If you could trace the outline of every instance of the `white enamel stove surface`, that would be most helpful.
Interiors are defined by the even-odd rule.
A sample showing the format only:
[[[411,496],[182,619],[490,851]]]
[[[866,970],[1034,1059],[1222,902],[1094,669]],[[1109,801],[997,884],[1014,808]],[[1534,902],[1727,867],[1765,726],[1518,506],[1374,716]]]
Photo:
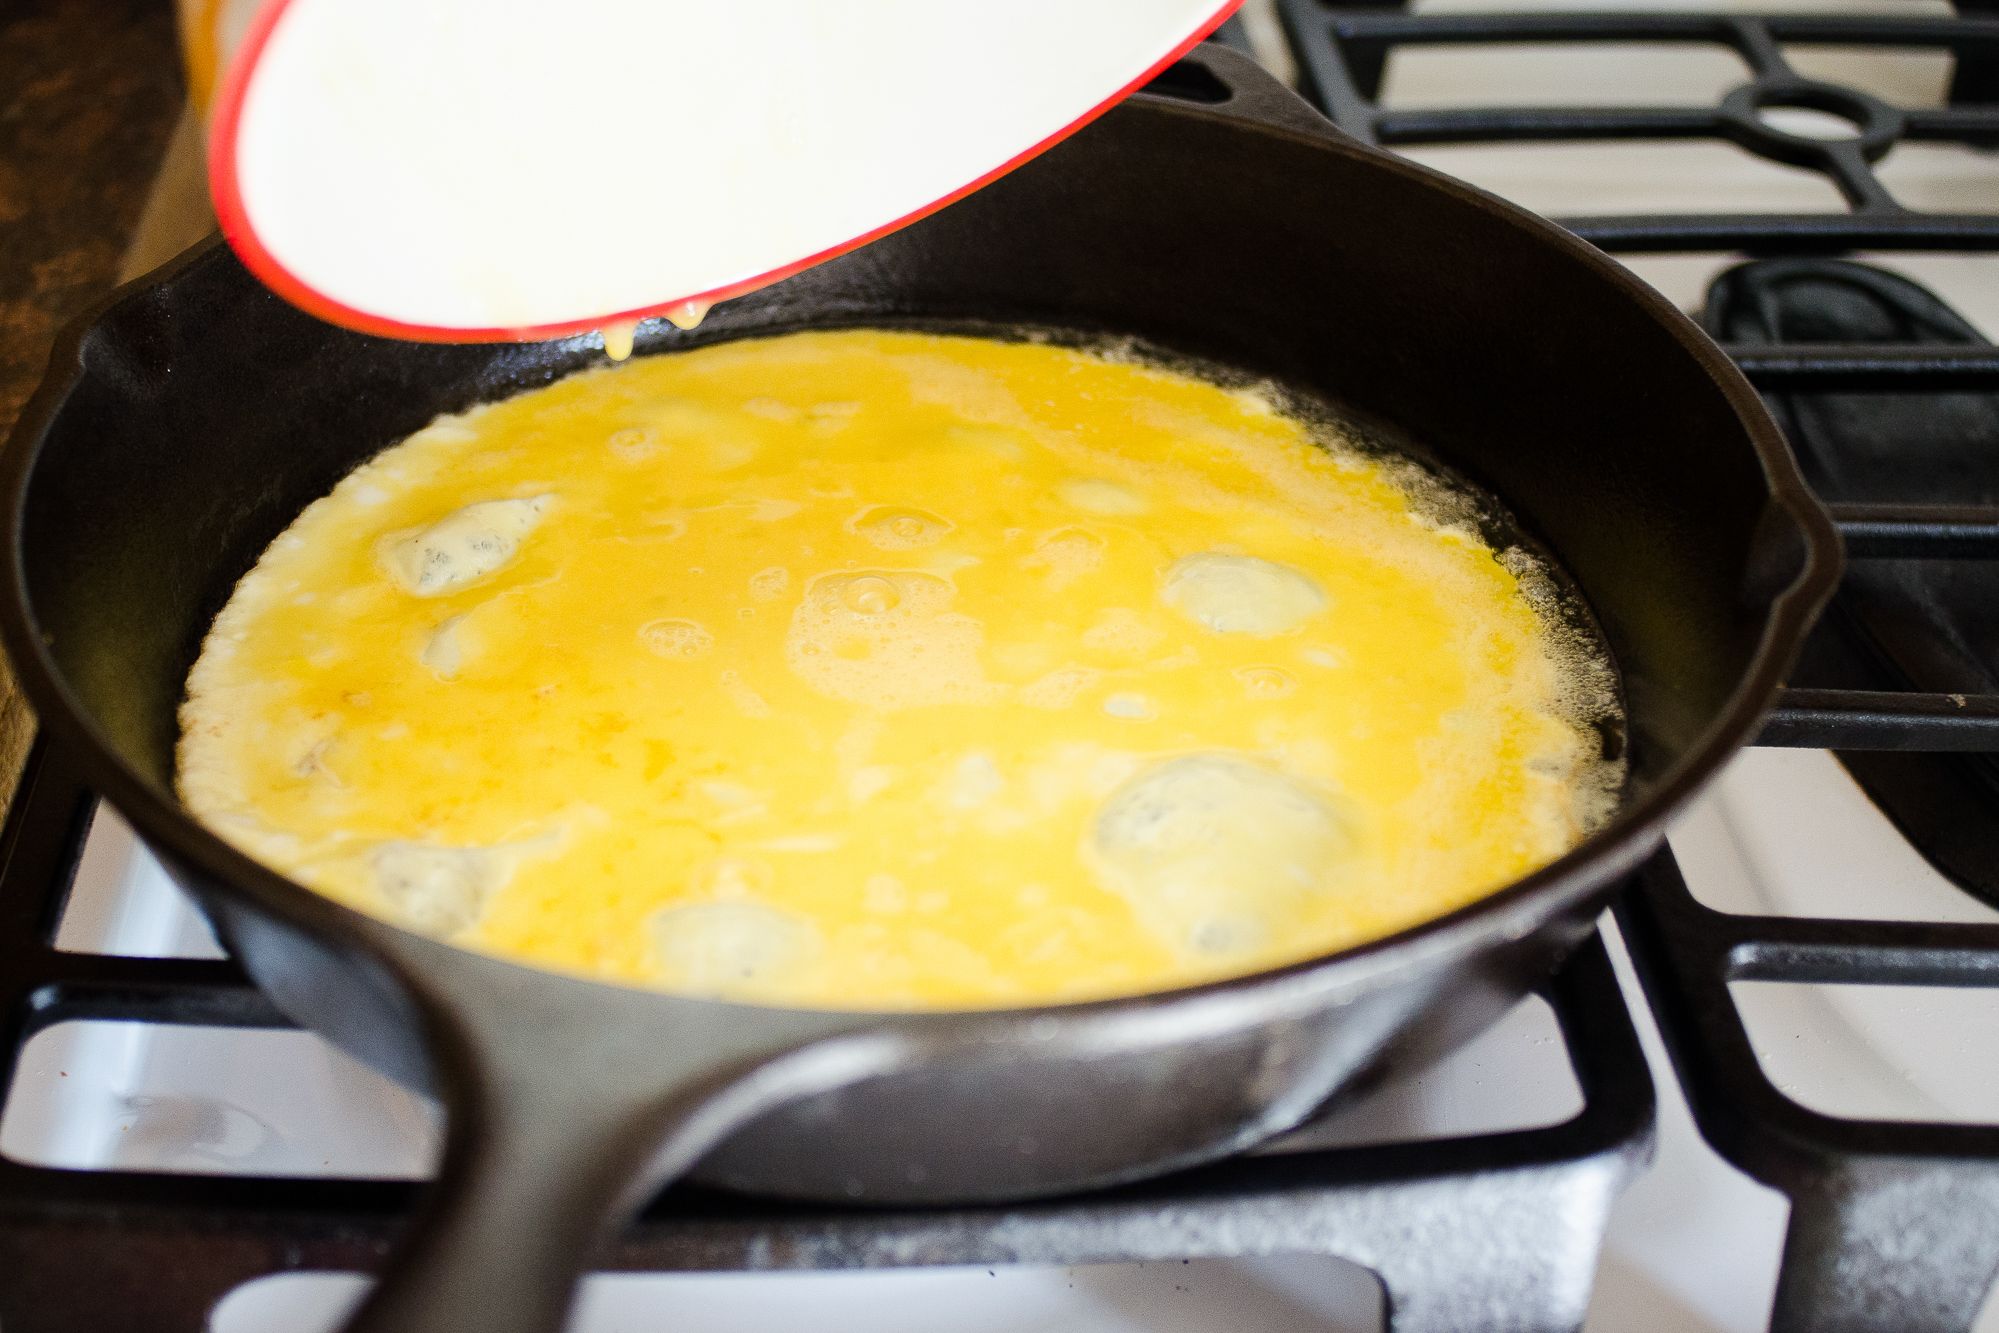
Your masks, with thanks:
[[[0,1131],[0,1151],[35,1162],[199,1171],[420,1175],[433,1149],[436,1120],[429,1107],[307,1035],[69,1025],[33,1043]],[[577,1327],[590,1333],[669,1327],[739,1333],[808,1326],[822,1333],[1040,1333],[1297,1333],[1378,1328],[1378,1300],[1367,1277],[1340,1261],[1303,1257],[1079,1268],[961,1269],[824,1275],[623,1277],[591,1280]],[[1827,754],[1763,751],[1742,756],[1674,836],[1674,846],[1696,895],[1723,910],[1879,918],[1999,920],[1928,869]],[[1611,942],[1661,1093],[1658,1162],[1619,1202],[1601,1266],[1589,1329],[1749,1333],[1766,1325],[1787,1203],[1724,1164],[1696,1136],[1614,936]],[[1779,1085],[1807,1104],[1837,1114],[1952,1120],[1999,1119],[1993,993],[1752,985],[1736,988],[1766,1067]],[[1716,145],[1441,149],[1422,156],[1549,213],[1644,209],[1833,207],[1830,191]],[[1578,1100],[1546,1006],[1530,1000],[1492,1032],[1423,1078],[1388,1088],[1337,1118],[1342,1138],[1377,1141],[1556,1123]],[[1743,76],[1734,58],[1714,51],[1594,49],[1579,52],[1436,50],[1390,65],[1390,101],[1426,103],[1705,101]],[[213,952],[213,941],[115,815],[101,814],[91,831],[62,945],[146,954]],[[280,1278],[240,1290],[221,1307],[216,1326],[228,1333],[302,1333],[331,1325],[358,1289],[358,1278]],[[1916,203],[1999,208],[1999,166],[1938,149],[1889,162],[1888,180]],[[1847,79],[1904,101],[1939,100],[1949,68],[1936,56],[1812,55],[1809,73]],[[1947,257],[1888,261],[1941,293],[1989,332],[1999,332],[1999,270],[1992,261]],[[1664,257],[1633,265],[1683,306],[1692,306],[1721,261]],[[1833,5],[1764,0],[1742,8],[1918,10],[1918,0]],[[1980,1333],[1999,1333],[1999,1312],[1988,1308]]]

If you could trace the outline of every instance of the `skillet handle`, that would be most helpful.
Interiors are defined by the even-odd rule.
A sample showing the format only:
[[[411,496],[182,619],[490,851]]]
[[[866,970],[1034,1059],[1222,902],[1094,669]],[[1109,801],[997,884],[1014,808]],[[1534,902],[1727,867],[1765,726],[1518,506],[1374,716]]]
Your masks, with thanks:
[[[347,1333],[554,1333],[564,1327],[580,1275],[621,1222],[731,1130],[772,1105],[858,1080],[898,1064],[899,1044],[863,1016],[763,1009],[628,993],[545,976],[512,987],[511,1002],[469,1014],[456,994],[451,1014],[434,1025],[433,1049],[448,1110],[447,1138],[438,1177],[411,1232],[347,1327]],[[552,1002],[519,1003],[545,985],[559,989]]]
[[[1246,54],[1212,42],[1204,42],[1181,57],[1180,63],[1199,65],[1229,91],[1229,98],[1216,109],[1222,114],[1278,128],[1306,133],[1318,137],[1351,141],[1351,137],[1299,95]],[[1153,95],[1172,98],[1172,92]]]

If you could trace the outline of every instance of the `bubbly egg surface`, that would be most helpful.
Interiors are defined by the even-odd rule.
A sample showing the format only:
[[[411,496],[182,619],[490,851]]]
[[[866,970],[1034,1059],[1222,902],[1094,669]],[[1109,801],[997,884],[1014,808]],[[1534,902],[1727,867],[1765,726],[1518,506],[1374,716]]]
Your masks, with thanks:
[[[435,423],[354,471],[275,540],[218,617],[187,683],[178,783],[191,811],[245,851],[331,898],[476,950],[616,983],[822,1008],[986,1007],[1106,997],[1246,972],[1364,942],[1454,909],[1555,858],[1607,813],[1617,781],[1592,725],[1616,709],[1611,673],[1560,627],[1544,581],[1519,552],[1499,553],[1423,494],[1414,469],[1365,454],[1274,405],[1272,394],[1046,341],[844,330],[735,341],[599,369]]]

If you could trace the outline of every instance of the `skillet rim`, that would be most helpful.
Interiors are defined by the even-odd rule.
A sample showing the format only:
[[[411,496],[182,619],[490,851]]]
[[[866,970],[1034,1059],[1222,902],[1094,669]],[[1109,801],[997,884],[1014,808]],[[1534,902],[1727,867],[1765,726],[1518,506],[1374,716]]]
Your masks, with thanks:
[[[1772,515],[1785,521],[1798,549],[1795,573],[1767,597],[1764,629],[1726,702],[1649,792],[1619,809],[1601,829],[1555,860],[1456,909],[1362,944],[1235,976],[1127,995],[1039,1005],[957,1009],[807,1009],[684,996],[513,961],[412,932],[315,893],[235,849],[123,761],[70,690],[51,655],[29,593],[25,527],[28,500],[49,433],[75,388],[90,376],[84,347],[110,313],[170,286],[227,250],[220,232],[103,297],[68,323],[54,342],[45,377],[21,411],[0,461],[0,638],[41,725],[67,746],[84,779],[162,853],[201,872],[207,884],[384,967],[425,1010],[449,1001],[450,986],[413,962],[426,946],[525,976],[571,981],[610,992],[742,1010],[841,1015],[900,1023],[977,1025],[997,1031],[1032,1019],[1119,1020],[1200,1004],[1350,990],[1468,948],[1481,936],[1521,938],[1619,882],[1657,848],[1667,825],[1752,737],[1842,572],[1842,539],[1751,384],[1693,320],[1611,257],[1557,225],[1483,190],[1354,139],[1331,124],[1305,129],[1300,115],[1277,122],[1225,77],[1232,96],[1215,104],[1195,104],[1166,95],[1139,94],[1109,113],[1185,116],[1222,123],[1234,132],[1270,135],[1401,175],[1522,231],[1588,270],[1653,319],[1723,394],[1759,463],[1767,492],[1759,544],[1773,540]]]

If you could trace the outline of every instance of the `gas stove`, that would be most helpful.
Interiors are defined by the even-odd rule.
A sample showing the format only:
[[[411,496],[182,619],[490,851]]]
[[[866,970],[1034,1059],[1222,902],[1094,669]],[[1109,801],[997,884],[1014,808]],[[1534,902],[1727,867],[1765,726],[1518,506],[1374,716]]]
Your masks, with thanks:
[[[1999,259],[1999,28],[1945,3],[1419,4],[1410,9],[1274,0],[1223,33],[1287,74],[1344,128],[1561,218],[1703,317],[1769,396],[1846,533],[1855,568],[1758,748],[1740,756],[1632,885],[1596,940],[1491,1032],[1426,1073],[1366,1089],[1258,1153],[1140,1186],[1019,1207],[881,1211],[793,1206],[676,1188],[647,1210],[587,1286],[577,1329],[1040,1330],[1675,1330],[1999,1328],[1985,1296],[1999,1262],[1999,994],[1999,767],[1999,714],[1979,580],[1999,544],[1999,472],[1976,451],[1999,433]],[[0,873],[0,1321],[10,1333],[207,1328],[241,1333],[333,1327],[391,1243],[436,1150],[434,1109],[279,1018],[229,963],[122,821],[85,792],[57,746],[42,747],[9,817]]]

